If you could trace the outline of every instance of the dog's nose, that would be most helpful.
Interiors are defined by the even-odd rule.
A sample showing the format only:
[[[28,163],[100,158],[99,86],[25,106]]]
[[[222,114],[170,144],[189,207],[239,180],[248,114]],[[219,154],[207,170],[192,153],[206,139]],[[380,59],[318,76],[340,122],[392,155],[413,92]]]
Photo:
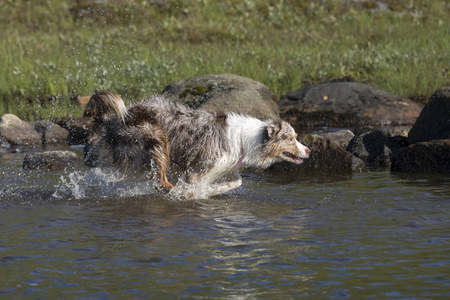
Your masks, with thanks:
[[[310,155],[311,151],[309,148],[305,148],[305,153],[308,155]]]

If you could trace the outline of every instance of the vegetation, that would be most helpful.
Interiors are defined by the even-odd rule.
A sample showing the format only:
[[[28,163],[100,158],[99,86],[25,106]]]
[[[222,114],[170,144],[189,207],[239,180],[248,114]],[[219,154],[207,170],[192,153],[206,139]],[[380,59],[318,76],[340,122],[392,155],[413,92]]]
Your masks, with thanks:
[[[160,91],[171,82],[190,77],[208,74],[233,73],[260,81],[269,87],[275,97],[309,84],[347,78],[366,83],[389,92],[425,102],[436,88],[450,84],[449,76],[450,62],[450,3],[446,0],[391,0],[369,1],[334,0],[184,0],[153,1],[149,0],[79,0],[75,1],[45,0],[0,0],[0,114],[13,113],[27,120],[57,117],[80,117],[81,109],[74,99],[81,95],[88,95],[100,88],[120,93],[129,102]]]

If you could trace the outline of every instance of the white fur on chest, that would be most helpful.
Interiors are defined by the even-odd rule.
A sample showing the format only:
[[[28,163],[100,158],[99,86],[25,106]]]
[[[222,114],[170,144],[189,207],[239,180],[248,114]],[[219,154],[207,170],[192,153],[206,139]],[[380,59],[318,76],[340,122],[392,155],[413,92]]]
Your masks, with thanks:
[[[234,159],[242,159],[242,166],[250,166],[255,164],[260,158],[258,154],[263,138],[263,134],[266,123],[258,119],[231,113],[227,119],[228,130],[227,132]]]
[[[231,149],[229,158],[230,164],[238,165],[243,167],[264,168],[268,167],[272,162],[271,160],[261,156],[261,146],[263,142],[265,129],[268,123],[255,118],[232,113],[228,115],[227,122],[228,127],[227,132]]]

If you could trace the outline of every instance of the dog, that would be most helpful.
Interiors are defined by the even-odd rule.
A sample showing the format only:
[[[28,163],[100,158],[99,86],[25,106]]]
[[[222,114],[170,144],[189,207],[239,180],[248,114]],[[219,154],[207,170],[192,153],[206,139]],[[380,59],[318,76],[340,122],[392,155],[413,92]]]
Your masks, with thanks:
[[[109,165],[121,171],[124,175],[133,173],[152,172],[162,191],[170,191],[174,186],[170,181],[180,180],[192,185],[206,184],[212,188],[211,196],[225,193],[241,186],[242,180],[238,172],[241,168],[264,169],[277,162],[286,161],[299,165],[310,155],[310,150],[296,140],[297,135],[292,127],[285,121],[278,119],[265,121],[231,112],[211,112],[193,109],[159,95],[155,95],[138,103],[126,107],[120,96],[107,91],[99,91],[92,96],[85,107],[83,117],[89,136],[89,141],[85,149],[85,164],[90,166]]]

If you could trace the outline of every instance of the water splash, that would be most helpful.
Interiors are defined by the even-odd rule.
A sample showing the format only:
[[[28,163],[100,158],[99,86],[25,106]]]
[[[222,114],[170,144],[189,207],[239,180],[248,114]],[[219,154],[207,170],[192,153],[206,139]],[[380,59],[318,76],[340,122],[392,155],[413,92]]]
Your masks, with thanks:
[[[95,168],[86,172],[75,171],[67,175],[62,175],[55,187],[57,189],[52,196],[57,199],[68,198],[80,199],[91,198],[105,198],[130,197],[142,195],[153,195],[158,194],[167,198],[172,201],[189,200],[206,199],[210,197],[214,190],[210,185],[206,184],[191,185],[180,179],[177,183],[175,187],[166,195],[160,193],[156,182],[150,178],[150,175],[144,175],[140,177],[132,178],[128,178],[125,180],[119,180],[120,175],[116,172],[108,171],[99,168]]]
[[[93,198],[130,197],[140,195],[154,194],[157,192],[154,187],[154,182],[146,176],[142,176],[142,178],[136,178],[124,180],[120,180],[120,175],[116,172],[104,170],[97,167],[86,172],[75,171],[67,175],[61,175],[59,182],[55,185],[56,190],[52,196],[57,199],[68,198],[80,199],[87,198]]]
[[[165,194],[161,192],[156,181],[152,179],[151,173],[135,177],[128,177],[124,180],[120,180],[122,174],[111,169],[105,169],[97,168],[72,171],[62,171],[52,172],[36,170],[30,171],[17,170],[13,165],[13,169],[5,169],[0,176],[0,198],[3,200],[18,200],[33,203],[44,201],[61,200],[66,201],[86,199],[112,199],[123,198],[146,195],[154,195],[165,198],[170,201],[188,201],[211,198],[215,191],[213,187],[207,184],[199,184],[193,185],[186,182],[179,178],[175,179],[176,185],[169,193]]]
[[[168,194],[169,199],[174,200],[181,200],[179,199],[187,200],[191,200],[206,199],[210,197],[212,193],[212,189],[210,185],[204,184],[192,185],[194,184],[189,184],[184,181],[180,179],[177,183],[175,187],[171,189],[171,190]]]

